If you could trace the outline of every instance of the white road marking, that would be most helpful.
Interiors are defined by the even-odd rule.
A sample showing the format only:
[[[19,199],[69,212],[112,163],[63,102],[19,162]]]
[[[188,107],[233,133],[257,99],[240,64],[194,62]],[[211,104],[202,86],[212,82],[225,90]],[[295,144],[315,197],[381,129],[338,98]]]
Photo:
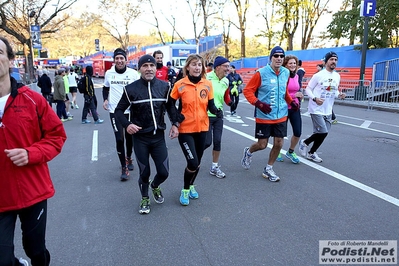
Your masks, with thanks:
[[[366,120],[360,125],[360,127],[365,128],[369,128],[370,124],[371,126],[372,121]]]
[[[92,159],[90,160],[94,161],[98,161],[98,130],[94,130],[93,132],[92,147]]]
[[[354,180],[322,166],[321,165],[305,159],[300,161],[301,163],[309,166],[326,174],[330,176],[346,183],[352,186],[362,190],[365,192],[375,196],[396,206],[399,207],[399,199],[398,199],[380,191]],[[247,134],[228,126],[224,125],[224,129],[228,130],[252,141],[258,141],[255,138]],[[272,149],[272,144],[268,143],[268,148]],[[281,148],[281,153],[285,154],[287,152]]]

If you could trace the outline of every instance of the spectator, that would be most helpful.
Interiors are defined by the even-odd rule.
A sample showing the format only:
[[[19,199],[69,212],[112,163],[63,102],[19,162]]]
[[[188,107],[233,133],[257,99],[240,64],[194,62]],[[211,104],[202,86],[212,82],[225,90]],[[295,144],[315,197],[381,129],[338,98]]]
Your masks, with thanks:
[[[93,71],[93,67],[91,66],[87,66],[85,70],[84,81],[85,86],[84,101],[84,106],[82,112],[82,124],[87,124],[92,122],[86,118],[90,109],[93,118],[95,122],[95,124],[100,124],[104,122],[103,120],[98,117],[96,109],[95,100],[95,92],[94,85],[92,79]]]
[[[238,106],[239,100],[239,92],[238,88],[243,82],[241,76],[237,73],[236,72],[235,67],[236,66],[232,65],[230,71],[230,72],[227,77],[229,81],[229,89],[231,101],[233,104],[230,105],[230,114],[233,116],[237,115],[236,114],[236,110]]]
[[[48,73],[49,73],[47,69],[44,69],[43,72],[38,81],[37,86],[41,88],[41,92],[43,96],[48,102],[50,105],[51,107],[52,105],[53,98],[52,91],[52,84],[51,80],[48,75]]]
[[[306,72],[304,68],[302,66],[302,60],[298,60],[298,68],[297,72],[299,85],[300,85],[300,89],[302,90],[302,84],[303,78]]]
[[[54,85],[53,83],[54,89],[54,94],[53,98],[56,103],[56,112],[58,116],[62,122],[65,122],[74,119],[72,118],[73,117],[67,116],[66,108],[65,104],[66,100],[65,83],[63,78],[65,74],[65,69],[61,68],[57,71],[57,75],[55,78]]]

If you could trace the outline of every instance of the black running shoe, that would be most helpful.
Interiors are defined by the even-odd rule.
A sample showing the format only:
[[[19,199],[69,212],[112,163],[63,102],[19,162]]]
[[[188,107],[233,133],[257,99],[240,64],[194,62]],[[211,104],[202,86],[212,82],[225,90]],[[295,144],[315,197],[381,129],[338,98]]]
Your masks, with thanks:
[[[126,165],[129,170],[129,171],[133,171],[134,170],[133,159],[129,157],[126,157]]]
[[[127,167],[122,167],[121,178],[120,176],[121,181],[127,181],[129,178],[129,171]]]
[[[140,206],[139,213],[142,214],[149,214],[150,212],[150,199],[146,197],[147,198],[142,198],[141,203],[140,201]]]
[[[153,197],[156,203],[161,204],[164,202],[164,198],[162,194],[161,188],[160,187],[156,188],[152,188],[152,185],[151,187],[153,195]]]

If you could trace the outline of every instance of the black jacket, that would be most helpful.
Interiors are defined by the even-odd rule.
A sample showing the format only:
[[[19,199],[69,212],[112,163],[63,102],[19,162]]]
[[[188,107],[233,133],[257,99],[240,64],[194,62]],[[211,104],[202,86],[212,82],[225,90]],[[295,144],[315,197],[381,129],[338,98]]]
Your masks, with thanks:
[[[52,83],[50,79],[47,74],[43,74],[39,79],[37,85],[37,86],[41,88],[41,93],[44,94],[50,94],[52,91]]]
[[[133,82],[125,87],[122,97],[117,106],[114,113],[116,118],[120,121],[123,127],[125,128],[132,123],[143,128],[135,134],[150,133],[155,134],[156,130],[166,130],[166,125],[164,119],[165,112],[167,111],[172,124],[177,123],[177,111],[174,100],[169,97],[170,91],[169,84],[156,78],[148,82],[141,78]],[[124,115],[124,111],[130,106],[130,121],[128,121]]]

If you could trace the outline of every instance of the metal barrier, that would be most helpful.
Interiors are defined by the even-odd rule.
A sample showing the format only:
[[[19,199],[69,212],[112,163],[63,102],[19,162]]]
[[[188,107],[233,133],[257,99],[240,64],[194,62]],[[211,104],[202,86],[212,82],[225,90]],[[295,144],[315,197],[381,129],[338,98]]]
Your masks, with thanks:
[[[373,78],[372,87],[368,95],[369,99],[369,108],[371,109],[375,106],[382,106],[387,107],[394,108],[399,110],[399,58],[390,60],[374,63],[373,68]]]

